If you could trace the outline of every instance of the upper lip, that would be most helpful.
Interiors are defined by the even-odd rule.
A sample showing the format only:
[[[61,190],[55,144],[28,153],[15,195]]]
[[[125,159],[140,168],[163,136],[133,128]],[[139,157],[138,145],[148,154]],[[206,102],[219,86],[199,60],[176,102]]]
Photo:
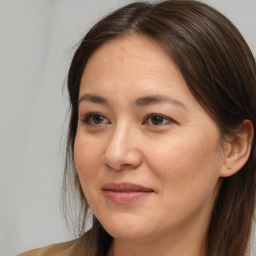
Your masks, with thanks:
[[[108,183],[104,185],[103,185],[102,189],[105,190],[119,192],[153,192],[153,189],[145,187],[144,187],[140,185],[129,183]]]

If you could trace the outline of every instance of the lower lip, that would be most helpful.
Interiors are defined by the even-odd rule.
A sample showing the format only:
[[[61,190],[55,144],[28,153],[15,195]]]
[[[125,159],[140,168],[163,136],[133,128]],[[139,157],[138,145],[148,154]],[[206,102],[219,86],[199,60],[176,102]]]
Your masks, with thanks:
[[[136,201],[146,197],[152,194],[152,192],[141,191],[137,192],[123,192],[106,190],[104,192],[107,198],[112,202],[116,204],[127,204],[132,203]]]

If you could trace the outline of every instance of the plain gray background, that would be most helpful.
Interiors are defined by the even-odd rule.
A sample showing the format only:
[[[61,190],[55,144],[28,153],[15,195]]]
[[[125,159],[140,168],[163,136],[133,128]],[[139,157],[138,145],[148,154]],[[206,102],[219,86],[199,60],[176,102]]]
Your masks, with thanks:
[[[33,248],[67,240],[73,237],[67,233],[60,209],[60,193],[64,156],[66,128],[65,116],[68,108],[67,92],[62,93],[62,89],[70,62],[74,51],[73,47],[93,24],[102,16],[110,11],[133,1],[117,0],[0,0],[0,116],[1,120],[0,145],[0,256],[7,256]],[[205,0],[205,2],[215,7],[232,20],[242,33],[256,56],[256,0]]]

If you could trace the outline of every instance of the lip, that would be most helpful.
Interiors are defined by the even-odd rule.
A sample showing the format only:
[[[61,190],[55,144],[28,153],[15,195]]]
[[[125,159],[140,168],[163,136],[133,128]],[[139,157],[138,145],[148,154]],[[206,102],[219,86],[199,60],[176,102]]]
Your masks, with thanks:
[[[129,204],[141,199],[142,199],[150,195],[154,192],[154,190],[150,188],[144,187],[140,185],[129,183],[106,183],[102,188],[103,191],[106,197],[112,202],[116,204]]]

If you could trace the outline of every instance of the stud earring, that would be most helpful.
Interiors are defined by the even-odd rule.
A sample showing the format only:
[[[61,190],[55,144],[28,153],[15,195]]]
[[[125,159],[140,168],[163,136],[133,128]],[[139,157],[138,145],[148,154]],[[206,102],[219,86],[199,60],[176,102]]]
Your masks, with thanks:
[[[231,164],[229,167],[228,165],[228,169],[232,169],[232,168]]]

